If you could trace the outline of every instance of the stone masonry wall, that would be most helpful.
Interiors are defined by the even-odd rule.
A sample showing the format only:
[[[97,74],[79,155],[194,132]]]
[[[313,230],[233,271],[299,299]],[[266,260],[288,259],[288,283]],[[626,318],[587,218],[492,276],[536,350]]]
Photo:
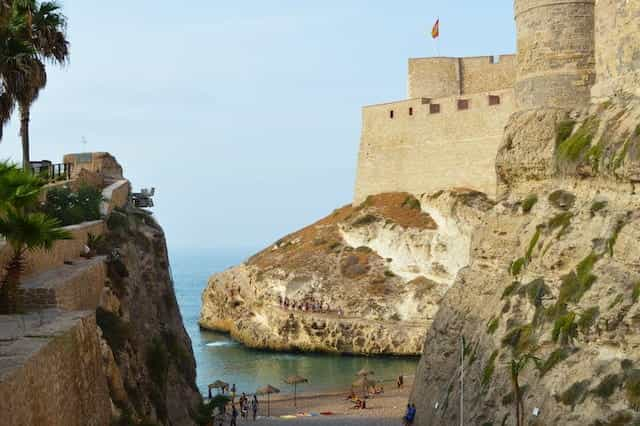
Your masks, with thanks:
[[[515,79],[515,55],[502,55],[498,57],[489,56],[462,58],[409,58],[408,98],[437,98],[507,89],[513,87]]]
[[[465,187],[492,194],[496,193],[495,161],[496,153],[502,137],[504,127],[514,108],[513,90],[502,90],[490,94],[500,98],[499,105],[489,105],[489,93],[438,99],[415,99],[399,102],[365,107],[363,111],[363,124],[354,201],[358,204],[369,195],[388,192],[408,192],[417,194],[455,187]],[[458,110],[458,99],[469,100],[469,110]],[[433,104],[439,105],[441,113],[430,113]]]
[[[515,13],[517,28],[518,73],[515,88],[515,92],[518,110],[523,110],[541,107],[568,108],[580,107],[586,105],[590,98],[590,91],[595,79],[594,36],[594,0],[569,1],[565,0],[515,0]]]
[[[103,372],[100,346],[94,311],[86,311],[60,314],[45,312],[38,318],[21,320],[25,330],[21,332],[11,321],[13,317],[0,317],[2,329],[0,347],[0,426],[29,426],[36,425],[59,426],[106,426],[110,424],[111,412],[107,383]]]
[[[640,0],[599,0],[596,4],[595,35],[596,61],[596,84],[591,91],[594,98],[601,98],[609,96],[619,91],[632,93],[640,97],[640,53]]]

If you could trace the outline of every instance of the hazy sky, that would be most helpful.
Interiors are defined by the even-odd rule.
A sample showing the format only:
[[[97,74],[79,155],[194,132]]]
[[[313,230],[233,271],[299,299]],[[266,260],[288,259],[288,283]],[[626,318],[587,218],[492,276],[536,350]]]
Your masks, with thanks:
[[[155,212],[168,235],[171,248],[259,248],[319,218],[351,200],[354,184],[362,105],[397,100],[406,97],[407,58],[435,55],[434,42],[427,36],[437,16],[441,21],[439,52],[442,56],[468,56],[514,53],[515,35],[511,0],[380,1],[376,0],[271,1],[267,0],[240,1],[198,0],[187,2],[137,0],[131,1],[68,0],[61,2],[68,17],[72,56],[70,65],[61,71],[50,67],[49,84],[32,110],[32,158],[60,161],[64,152],[109,151],[117,157],[135,187],[156,186]],[[21,159],[18,133],[15,119],[0,144],[0,158]]]

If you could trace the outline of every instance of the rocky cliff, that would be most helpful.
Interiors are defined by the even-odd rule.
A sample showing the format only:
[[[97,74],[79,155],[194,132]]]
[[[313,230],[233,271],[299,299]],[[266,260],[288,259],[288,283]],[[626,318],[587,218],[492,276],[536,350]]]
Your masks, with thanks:
[[[152,216],[145,211],[129,207],[124,210],[116,210],[107,218],[108,231],[103,240],[99,241],[99,253],[107,255],[108,279],[96,316],[102,335],[102,355],[109,388],[114,416],[121,425],[139,424],[194,425],[194,421],[201,398],[195,384],[195,363],[189,338],[184,328],[176,300],[170,270],[164,233]]]
[[[315,224],[285,237],[240,265],[212,276],[202,296],[203,304],[200,321],[201,327],[230,333],[234,338],[251,347],[279,350],[318,351],[363,354],[417,355],[421,353],[426,330],[438,309],[439,302],[450,286],[459,269],[468,264],[471,231],[492,204],[483,194],[462,189],[417,197],[403,193],[383,194],[370,197],[359,206],[344,206]]]
[[[424,353],[417,372],[412,398],[418,407],[417,425],[451,425],[460,423],[460,372],[464,369],[464,424],[485,425],[515,425],[517,405],[527,425],[640,425],[640,336],[638,332],[640,324],[640,202],[635,189],[640,179],[640,105],[636,99],[621,97],[583,111],[539,110],[515,114],[506,129],[504,141],[498,153],[497,170],[502,192],[498,202],[481,220],[472,237],[470,265],[462,269],[444,297],[426,337]]]

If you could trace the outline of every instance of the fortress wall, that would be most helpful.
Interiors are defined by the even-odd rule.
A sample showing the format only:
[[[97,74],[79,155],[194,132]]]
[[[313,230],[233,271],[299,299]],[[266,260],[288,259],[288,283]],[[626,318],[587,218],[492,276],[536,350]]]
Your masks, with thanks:
[[[500,105],[489,106],[488,93],[435,99],[430,100],[431,104],[439,104],[441,113],[431,115],[429,100],[416,99],[367,107],[363,108],[363,125],[356,182],[354,202],[359,203],[372,194],[403,191],[417,194],[455,187],[466,187],[492,194],[496,193],[495,160],[497,149],[501,141],[504,127],[514,108],[513,90],[509,89],[490,94],[500,96]],[[458,99],[469,99],[469,110],[460,111],[456,108]],[[394,110],[394,119],[390,118],[390,110]],[[413,115],[409,115],[409,108],[413,108]]]
[[[408,93],[408,99],[423,98],[437,98],[507,89],[513,87],[515,81],[516,67],[516,55],[502,55],[498,57],[488,56],[461,58],[415,58],[409,59]]]
[[[632,1],[622,0],[600,0],[596,3],[595,34],[596,62],[596,84],[591,91],[594,98],[608,97],[618,91],[630,92],[640,96],[640,57],[640,2],[636,0]]]
[[[464,58],[461,59],[462,88],[462,94],[469,94],[501,90],[514,87],[516,73],[516,55],[502,55],[497,57],[487,56],[482,57]]]
[[[461,89],[459,58],[446,58],[438,57],[436,58],[413,58],[409,59],[408,88],[408,99],[423,98],[437,98],[458,95]]]
[[[515,12],[517,28],[518,73],[515,88],[515,92],[519,110],[541,107],[570,108],[582,106],[589,102],[591,88],[595,79],[594,36],[594,0],[515,0]]]

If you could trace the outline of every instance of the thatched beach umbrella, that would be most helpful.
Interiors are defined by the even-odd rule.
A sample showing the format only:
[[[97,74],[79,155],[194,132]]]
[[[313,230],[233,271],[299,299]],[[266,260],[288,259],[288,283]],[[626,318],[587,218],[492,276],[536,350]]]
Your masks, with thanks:
[[[308,379],[305,378],[297,375],[295,375],[287,378],[283,381],[286,383],[294,386],[294,407],[298,406],[297,405],[297,384],[306,383],[308,383]]]
[[[221,380],[216,380],[216,381],[208,385],[209,394],[209,398],[211,398],[211,389],[218,389],[223,392],[225,390],[224,389],[228,388],[229,384]]]
[[[364,396],[368,387],[375,386],[376,382],[370,379],[365,376],[364,376],[352,383],[352,387],[362,387],[363,391],[363,396]]]
[[[267,395],[268,399],[268,412],[267,416],[270,417],[270,394],[275,393],[280,393],[280,390],[269,384],[267,385],[262,387],[258,389],[257,388],[256,394],[259,395]]]
[[[374,371],[363,368],[355,374],[357,375],[355,376],[366,377],[370,375],[374,375],[375,374]]]

